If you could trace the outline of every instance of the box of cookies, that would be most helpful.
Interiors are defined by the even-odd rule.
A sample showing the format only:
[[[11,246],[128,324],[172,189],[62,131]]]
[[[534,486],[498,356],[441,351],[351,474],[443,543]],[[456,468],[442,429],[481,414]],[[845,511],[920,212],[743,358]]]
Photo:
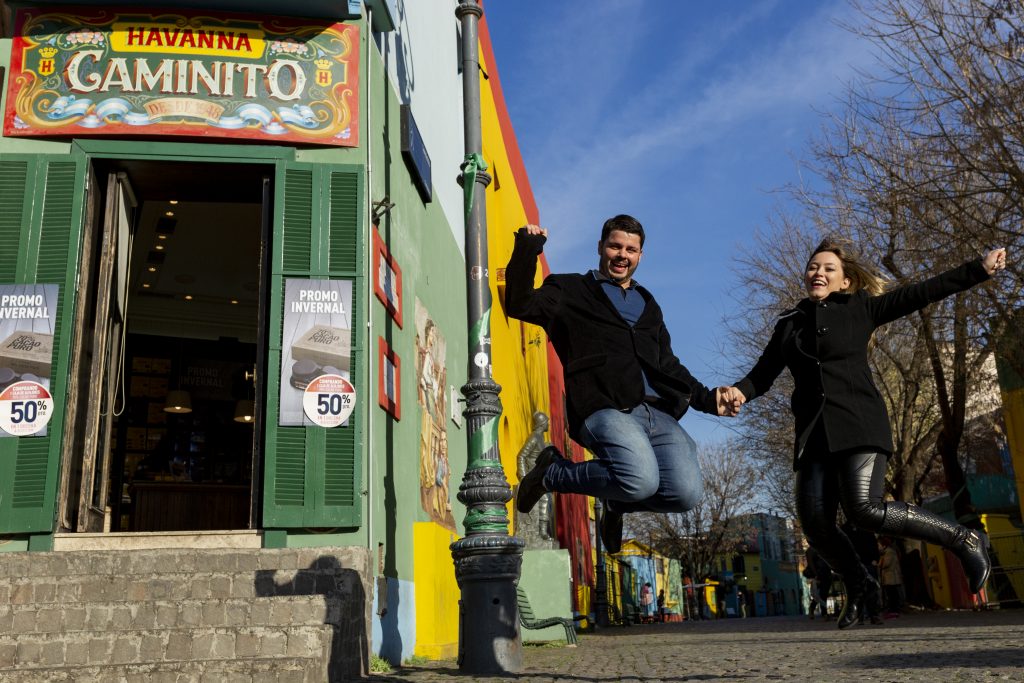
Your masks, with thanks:
[[[23,375],[29,373],[41,378],[49,378],[51,374],[51,365],[53,349],[53,335],[27,331],[16,331],[0,342],[0,367],[9,368],[15,372]]]

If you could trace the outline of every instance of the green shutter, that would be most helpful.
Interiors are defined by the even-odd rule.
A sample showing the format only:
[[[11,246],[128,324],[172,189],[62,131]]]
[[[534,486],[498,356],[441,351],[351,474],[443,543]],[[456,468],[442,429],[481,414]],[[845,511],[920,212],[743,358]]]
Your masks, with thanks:
[[[270,290],[265,448],[266,469],[262,526],[269,528],[320,527],[358,527],[361,523],[362,432],[371,392],[364,385],[363,357],[365,350],[361,311],[366,267],[362,241],[362,197],[363,177],[361,168],[308,164],[288,164],[278,174],[275,190],[275,218]],[[352,380],[357,392],[357,406],[347,426],[330,429],[315,427],[278,427],[279,374],[282,361],[282,329],[285,282],[287,278],[333,278],[353,280],[352,343]]]
[[[0,283],[14,283],[20,251],[16,246],[21,243],[25,211],[31,209],[25,197],[28,186],[29,161],[0,161],[0,245],[4,245],[0,252]]]
[[[70,325],[73,314],[85,173],[84,160],[65,157],[6,155],[0,161],[0,246],[0,283],[55,283],[60,286],[56,316],[51,392],[54,398],[54,412],[44,437],[0,438],[0,533],[51,532],[53,526],[71,338]]]

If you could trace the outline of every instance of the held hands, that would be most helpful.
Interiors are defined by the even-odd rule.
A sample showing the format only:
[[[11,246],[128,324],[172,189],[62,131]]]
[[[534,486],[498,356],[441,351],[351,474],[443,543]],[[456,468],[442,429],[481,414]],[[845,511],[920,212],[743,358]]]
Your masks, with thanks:
[[[986,254],[983,260],[983,266],[989,276],[993,275],[996,271],[1005,269],[1006,265],[1006,248],[998,248],[990,251]]]
[[[549,231],[537,225],[532,224],[528,224],[520,228],[526,230],[527,234],[534,235],[540,235],[546,238]]]
[[[735,387],[719,387],[715,389],[717,405],[718,415],[723,416],[734,417],[738,415],[741,407],[746,400],[746,398],[740,390]]]

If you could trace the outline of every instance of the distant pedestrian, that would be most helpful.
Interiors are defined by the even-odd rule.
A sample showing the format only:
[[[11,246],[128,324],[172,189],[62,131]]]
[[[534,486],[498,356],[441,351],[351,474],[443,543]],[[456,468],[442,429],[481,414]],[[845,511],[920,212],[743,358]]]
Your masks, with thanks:
[[[659,590],[656,603],[657,607],[659,621],[665,621],[665,604],[666,600],[664,590]]]
[[[809,609],[809,619],[814,619],[816,607],[820,612],[821,616],[826,620],[830,619],[828,604],[834,579],[833,573],[829,565],[813,547],[808,547],[806,554],[806,567],[803,575],[811,580],[811,597]]]
[[[900,555],[891,537],[882,536],[879,540],[882,550],[879,564],[881,583],[883,588],[885,599],[886,618],[894,618],[899,616],[903,605],[903,596],[904,590],[900,559]]]
[[[641,588],[640,596],[644,617],[653,617],[654,603],[654,597],[650,582],[645,582]]]

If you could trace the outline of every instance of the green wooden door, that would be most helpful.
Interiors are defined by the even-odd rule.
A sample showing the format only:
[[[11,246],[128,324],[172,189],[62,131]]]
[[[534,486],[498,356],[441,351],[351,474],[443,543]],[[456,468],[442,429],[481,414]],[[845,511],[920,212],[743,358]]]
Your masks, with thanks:
[[[52,532],[66,397],[68,365],[72,339],[82,204],[85,188],[85,158],[8,154],[0,156],[0,283],[29,284],[59,284],[59,294],[53,345],[54,351],[50,391],[54,399],[54,412],[44,437],[0,438],[0,533],[47,533]]]
[[[362,240],[363,200],[363,172],[362,167],[291,163],[283,164],[276,177],[274,203],[275,210],[270,282],[264,452],[265,456],[263,524],[264,528],[326,527],[358,527],[361,523],[362,431],[371,391],[363,385],[365,354],[364,319],[362,315],[365,271]],[[350,279],[353,283],[351,380],[357,391],[357,404],[347,426],[331,428],[278,425],[280,370],[282,361],[282,330],[285,284],[287,278]]]

